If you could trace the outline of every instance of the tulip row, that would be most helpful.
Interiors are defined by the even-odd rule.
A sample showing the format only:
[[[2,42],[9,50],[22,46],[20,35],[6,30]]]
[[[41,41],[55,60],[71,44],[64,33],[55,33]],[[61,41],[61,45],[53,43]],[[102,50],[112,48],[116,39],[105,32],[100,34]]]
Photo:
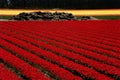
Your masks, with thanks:
[[[52,50],[58,53],[60,53],[60,54],[73,59],[75,60],[79,60],[78,61],[86,64],[93,67],[99,71],[106,72],[104,73],[110,74],[116,76],[120,76],[120,74],[119,69],[105,64],[98,62],[94,60],[89,59],[85,57],[81,56],[77,54],[71,53],[73,52],[70,53],[66,51],[65,53],[65,51],[55,47],[53,47]],[[53,44],[58,45],[64,48],[67,48],[74,51],[74,52],[79,50],[79,47],[78,49],[68,45],[54,41],[55,40],[51,40],[40,37],[39,39],[50,43]],[[42,43],[31,38],[26,38],[28,37],[23,36],[20,34],[16,34],[13,32],[10,33],[10,32],[6,32],[11,34],[9,35],[16,35],[16,37],[19,36],[18,38],[22,38],[27,41],[36,45],[40,46],[44,46],[45,44]],[[51,49],[50,47],[52,46],[45,46],[46,48],[50,48]],[[31,35],[32,37],[37,38],[39,37],[34,37],[34,35]],[[20,33],[22,33],[21,31]]]
[[[73,34],[72,33],[67,35],[62,32],[63,33],[59,33],[62,31],[60,31],[56,33],[54,31],[54,34],[53,33],[49,31],[50,32],[42,31],[43,32],[47,34],[52,34],[55,36],[61,37],[62,38],[71,40],[77,42],[85,44],[92,46],[93,46],[107,50],[114,51],[117,53],[119,53],[120,51],[120,49],[117,47],[107,45],[99,43],[97,43],[94,41],[90,41],[89,38],[86,39],[81,39],[85,37],[80,38],[82,37],[79,36],[79,37],[72,36]],[[86,35],[82,35],[84,36]],[[92,40],[94,40],[93,38]],[[97,40],[98,40],[98,39],[97,38]],[[104,41],[103,40],[103,42],[104,42]],[[72,35],[71,35],[71,34],[72,34]]]
[[[100,48],[93,47],[83,44],[78,43],[73,41],[67,40],[53,36],[52,37],[47,35],[41,34],[43,35],[39,34],[38,33],[39,37],[43,36],[42,37],[50,38],[48,39],[53,39],[54,37],[54,40],[65,43],[73,45],[70,43],[74,43],[73,44],[78,46],[82,48],[75,50],[81,54],[83,53],[83,54],[96,59],[104,62],[105,64],[105,62],[112,65],[119,67],[120,66],[119,62],[120,64],[120,61],[114,58],[113,58],[106,56],[96,53],[98,50],[101,51],[106,51],[107,52],[108,55],[115,56],[113,57],[119,58],[119,54],[118,56],[115,52],[113,55],[112,52],[105,50],[104,50]],[[86,51],[86,47],[91,50],[94,50],[95,48],[95,52],[92,52],[87,50]],[[106,53],[105,53],[101,53],[103,54],[107,54]],[[82,49],[83,47],[84,49]],[[32,32],[32,31],[31,30],[31,32]],[[53,48],[53,50],[54,50],[54,49]],[[84,48],[84,47],[85,47],[85,48]],[[110,53],[111,53],[111,54],[110,54]]]
[[[120,75],[119,68],[117,68],[104,64],[100,62],[98,62],[94,60],[89,59],[80,55],[70,52],[72,53],[70,53],[66,51],[62,50],[63,49],[66,48],[64,49],[73,50],[75,52],[79,51],[81,49],[73,47],[59,42],[55,42],[57,41],[47,39],[40,37],[39,40],[41,40],[45,42],[52,44],[50,45],[54,45],[58,46],[59,44],[60,48],[54,47],[54,50],[53,48],[50,48],[54,46],[47,46],[49,45],[48,43],[46,47],[45,44],[43,45],[44,44],[40,42],[32,39],[25,38],[24,36],[21,37],[24,37],[24,39],[25,39],[30,42],[36,45],[40,46],[44,46],[46,48],[50,49],[58,53],[60,53],[60,54],[73,59],[76,60],[80,61],[81,62],[90,65],[88,66],[93,66],[94,68],[98,68],[97,69],[106,73],[108,73],[112,75],[114,75],[118,74],[119,77]],[[34,38],[36,38],[35,36]],[[60,49],[61,47],[62,49]]]
[[[101,60],[101,59],[105,62],[109,61],[108,62],[108,63],[112,63],[112,65],[116,66],[120,66],[119,62],[120,64],[120,61],[115,58],[119,58],[120,58],[120,55],[114,52],[109,51],[107,50],[103,50],[103,49],[91,46],[79,43],[80,42],[75,42],[70,40],[66,40],[62,38],[54,37],[56,36],[51,37],[45,34],[45,36],[44,35],[44,34],[41,35],[40,33],[40,37],[43,36],[41,37],[47,37],[45,38],[53,39],[59,42],[65,43],[66,44],[71,45],[77,48],[78,46],[79,48],[78,52],[81,53],[86,53],[87,56],[88,52],[90,57],[90,55],[95,57],[96,54],[96,58]],[[117,62],[115,63],[113,63],[113,62],[114,59],[114,62]],[[112,58],[113,56],[114,58]],[[109,56],[111,57],[108,57]]]
[[[38,80],[38,79],[41,80],[51,80],[49,79],[46,77],[45,76],[45,75],[40,72],[39,71],[39,70],[31,66],[22,60],[17,57],[13,55],[9,52],[8,52],[5,50],[1,48],[0,49],[0,58],[5,62],[9,64],[17,69],[21,71],[21,73],[23,73],[27,78],[31,79],[35,80],[33,79]]]
[[[22,79],[17,77],[17,75],[12,72],[8,69],[2,64],[0,64],[0,80],[22,80]]]
[[[116,44],[116,40],[112,42],[110,40],[109,42],[110,38],[106,38],[109,39],[107,40],[103,37],[97,36],[99,35],[96,36],[89,33],[88,34],[84,33],[80,33],[68,31],[65,31],[67,33],[63,35],[67,35],[65,36],[70,35],[68,36],[69,38],[71,34],[72,37],[74,35],[75,40],[77,38],[84,40],[88,40],[94,42],[103,44],[112,46],[116,47],[120,47],[120,45],[118,44]],[[59,33],[62,33],[63,31],[59,31]],[[55,31],[54,30],[54,32],[55,32]],[[84,37],[85,36],[87,37]]]
[[[120,55],[118,51],[120,51],[119,48],[114,48],[115,47],[105,46],[101,44],[95,43],[89,41],[85,41],[83,42],[83,40],[73,41],[73,40],[65,39],[66,38],[66,36],[62,37],[55,36],[54,34],[53,35],[52,34],[51,35],[49,33],[48,34],[47,33],[45,34],[45,33],[40,33],[40,35],[42,34],[42,35],[46,35],[45,37],[47,37],[52,39],[55,38],[55,40],[57,40],[63,42],[64,39],[64,43],[70,44],[75,46],[78,46],[79,47],[79,46],[86,49],[103,54],[103,55],[107,55],[113,57],[113,56],[120,59]],[[109,48],[109,49],[116,51],[116,52],[110,51],[110,50],[105,50],[106,49],[99,48],[95,46],[104,47],[105,48],[106,47],[107,49]],[[51,36],[54,36],[54,37],[51,37]],[[91,45],[93,45],[91,46]],[[48,34],[49,34],[49,35]],[[117,54],[118,53],[118,54]]]
[[[33,28],[32,30],[34,30],[34,28],[39,30],[38,28],[44,28],[45,31],[47,28],[53,28],[54,29],[54,27],[53,27],[55,25],[56,28],[58,25],[55,25],[55,23],[50,23],[50,22],[43,22],[43,23],[40,23],[40,22],[19,22],[18,23],[16,22],[15,24],[14,22],[9,23],[9,24],[7,23],[6,25],[10,26],[9,25],[16,25],[17,24],[17,27],[21,27],[22,28],[23,27],[23,29],[29,29],[29,28]],[[102,40],[112,41],[111,40],[116,42],[117,40],[114,39],[111,39],[111,38],[109,39],[109,38],[102,37],[97,35],[96,36],[95,35],[87,35],[92,33],[87,33],[88,31],[84,32],[86,34],[86,36],[95,36],[95,37],[98,37],[98,38],[101,37],[100,39],[102,38]],[[74,36],[78,35],[80,32],[79,33],[77,32],[77,33],[76,32],[72,32],[72,34],[75,33],[75,35]],[[59,26],[63,28],[62,30],[65,32],[66,30],[63,30],[65,28],[61,26]],[[33,23],[37,25],[35,25],[36,27],[34,27],[34,28],[32,26],[34,26]],[[69,30],[67,30],[66,35],[68,32],[71,32]],[[64,22],[59,23],[59,24],[63,24],[64,25]],[[47,23],[50,23],[50,25],[48,25],[46,26]],[[39,26],[39,24],[42,24],[42,26]],[[22,24],[24,24],[24,26],[21,26]],[[51,27],[51,24],[53,25],[52,27]],[[51,31],[50,32],[52,31],[52,29],[50,29]],[[65,23],[68,23],[68,22],[65,22]],[[50,26],[50,27],[47,27],[47,26]],[[56,24],[58,24],[57,22]],[[69,27],[67,29],[69,29]],[[55,30],[53,30],[55,32]],[[75,23],[75,22],[74,22]],[[79,22],[80,23],[80,22]],[[70,23],[71,24],[71,23]],[[5,25],[5,24],[4,24]],[[53,24],[54,24],[54,25]],[[75,25],[75,24],[74,24]],[[79,24],[80,25],[80,24]],[[6,26],[7,27],[7,26]],[[15,27],[16,27],[16,26]],[[88,26],[87,26],[88,27]],[[37,27],[37,28],[36,28]],[[45,28],[44,27],[45,27]],[[81,27],[80,28],[81,28]],[[81,31],[82,31],[82,30]],[[90,32],[90,31],[89,32]]]
[[[67,43],[70,43],[71,45],[80,46],[81,45],[81,47],[82,47],[89,50],[91,50],[105,55],[108,55],[108,56],[115,57],[115,58],[120,58],[119,54],[116,54],[115,52],[109,51],[108,50],[104,50],[105,49],[97,48],[98,47],[90,46],[90,45],[86,45],[84,44],[85,42],[84,43],[80,43],[79,42],[78,43],[70,40],[67,40],[68,41],[64,40],[64,41],[66,41]],[[55,38],[56,40],[61,40],[61,38],[60,37],[56,37],[54,35],[48,35],[46,34],[46,36],[43,37],[48,37],[48,38],[51,38],[51,36],[54,36],[54,37],[52,37],[52,38]],[[117,51],[119,51],[119,48],[116,48],[114,50],[116,50],[117,49]],[[89,42],[89,44],[93,44],[92,42],[91,43]],[[42,33],[43,35],[45,35],[45,33]],[[96,45],[99,45],[99,44],[96,44]],[[63,38],[62,39],[64,39],[65,37]],[[36,34],[38,34],[37,32]],[[104,46],[102,46],[103,48]],[[82,45],[84,45],[82,46]],[[31,31],[32,32],[32,31]],[[35,32],[34,33],[35,33]],[[40,34],[41,35],[41,34]],[[62,40],[63,41],[63,40]],[[82,40],[81,40],[82,41]],[[70,42],[71,42],[71,43]],[[94,43],[95,44],[95,43]]]
[[[69,21],[52,22],[46,21],[47,22],[31,21],[26,22],[20,21],[22,22],[0,22],[0,46],[4,48],[0,48],[0,52],[4,52],[0,57],[3,60],[10,65],[18,69],[28,78],[34,80],[41,79],[39,78],[41,77],[37,78],[39,74],[37,74],[38,68],[35,68],[29,64],[24,61],[23,58],[33,63],[40,66],[42,68],[46,70],[57,77],[63,80],[80,80],[88,78],[98,80],[112,80],[116,79],[118,80],[120,77],[120,69],[119,71],[120,65],[120,58],[119,51],[120,53],[119,47],[120,49],[119,42],[120,44],[119,36],[119,32],[120,28],[117,26],[119,23],[114,27],[108,24],[104,24],[108,22],[106,21],[101,21],[99,22],[104,25],[98,25],[99,21],[87,21],[89,22]],[[30,70],[28,69],[22,68],[20,64],[18,64],[18,66],[16,61],[20,62],[29,68],[34,68],[34,69],[33,73],[28,71],[28,73],[23,70]],[[43,73],[39,71],[43,77],[47,80],[51,78],[47,78]],[[5,47],[6,48],[11,51],[10,52],[6,51]],[[93,24],[95,23],[94,28],[90,25]],[[117,21],[112,21],[114,25],[114,23],[119,22]],[[18,58],[17,55],[21,56],[22,58]],[[14,57],[15,61],[12,61]],[[21,60],[22,62],[18,61]],[[33,75],[31,74],[36,73]],[[7,55],[9,56],[4,56]]]
[[[23,47],[26,48],[27,48],[32,51],[38,54],[39,55],[41,55],[48,58],[49,59],[55,62],[59,65],[63,65],[63,67],[64,67],[71,70],[76,71],[81,75],[85,77],[86,79],[87,77],[98,80],[104,79],[107,80],[109,79],[110,80],[114,80],[112,79],[111,78],[99,73],[93,69],[86,67],[82,65],[77,64],[62,57],[56,55],[50,52],[48,52],[37,47],[31,45],[31,44],[23,42],[23,41],[17,39],[7,36],[3,35],[5,34],[0,34],[0,38],[1,37],[10,41],[13,43],[18,44],[18,45]],[[97,76],[94,76],[95,75]]]
[[[31,62],[36,64],[47,70],[51,72],[58,77],[62,79],[70,79],[68,80],[78,79],[83,80],[79,78],[80,77],[75,76],[71,73],[64,69],[63,69],[56,65],[50,63],[45,60],[38,57],[33,54],[30,53],[16,46],[4,41],[5,40],[0,40],[0,44],[4,46],[17,53],[18,54]],[[65,74],[67,75],[64,75]]]

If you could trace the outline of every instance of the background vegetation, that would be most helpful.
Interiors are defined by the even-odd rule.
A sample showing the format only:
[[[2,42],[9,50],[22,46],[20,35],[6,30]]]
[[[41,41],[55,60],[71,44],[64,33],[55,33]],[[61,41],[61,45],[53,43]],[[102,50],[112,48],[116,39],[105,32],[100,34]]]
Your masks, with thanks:
[[[25,8],[29,9],[33,8],[31,9],[51,9],[55,8],[59,9],[57,8],[62,9],[109,9],[113,8],[117,9],[115,8],[120,8],[120,0],[0,0],[0,8],[21,8],[25,9]]]

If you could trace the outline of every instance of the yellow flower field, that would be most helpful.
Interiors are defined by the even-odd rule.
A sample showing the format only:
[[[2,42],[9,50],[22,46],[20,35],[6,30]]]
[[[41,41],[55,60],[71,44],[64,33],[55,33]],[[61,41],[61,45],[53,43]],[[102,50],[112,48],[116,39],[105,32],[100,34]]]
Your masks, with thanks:
[[[57,12],[55,11],[60,12],[64,12],[71,13],[76,16],[81,16],[86,15],[90,16],[88,15],[95,16],[102,15],[100,16],[105,15],[120,15],[120,9],[111,9],[107,10],[109,9],[94,10],[57,10],[55,9],[51,10],[53,9],[49,10],[19,10],[13,9],[15,10],[9,9],[0,9],[0,15],[16,15],[22,12],[32,12],[37,11],[41,11],[45,12],[43,11],[47,12],[45,11],[50,12]]]

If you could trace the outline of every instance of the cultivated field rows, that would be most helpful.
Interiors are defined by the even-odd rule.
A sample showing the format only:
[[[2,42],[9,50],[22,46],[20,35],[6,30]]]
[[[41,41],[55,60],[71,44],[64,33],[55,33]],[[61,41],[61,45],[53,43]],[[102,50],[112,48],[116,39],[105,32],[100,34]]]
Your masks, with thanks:
[[[120,29],[119,24],[120,26],[120,21],[118,20],[108,20],[110,21],[105,20],[101,21],[41,21],[43,22],[37,21],[32,21],[0,22],[0,75],[0,80],[33,80],[119,80],[120,78]]]

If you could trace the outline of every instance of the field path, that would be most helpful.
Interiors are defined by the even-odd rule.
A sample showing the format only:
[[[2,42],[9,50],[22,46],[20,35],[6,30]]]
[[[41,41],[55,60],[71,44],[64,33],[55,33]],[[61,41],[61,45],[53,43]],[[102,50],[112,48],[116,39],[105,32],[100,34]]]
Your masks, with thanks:
[[[13,9],[15,10],[9,9],[0,9],[0,15],[12,15],[10,16],[15,15],[16,15],[22,12],[32,12],[37,11],[41,11],[45,12],[43,11],[47,12],[45,11],[50,12],[57,12],[55,11],[60,12],[64,12],[71,13],[76,16],[80,16],[87,15],[95,16],[102,15],[100,16],[105,15],[120,15],[120,9],[108,9],[94,10],[19,10]]]

